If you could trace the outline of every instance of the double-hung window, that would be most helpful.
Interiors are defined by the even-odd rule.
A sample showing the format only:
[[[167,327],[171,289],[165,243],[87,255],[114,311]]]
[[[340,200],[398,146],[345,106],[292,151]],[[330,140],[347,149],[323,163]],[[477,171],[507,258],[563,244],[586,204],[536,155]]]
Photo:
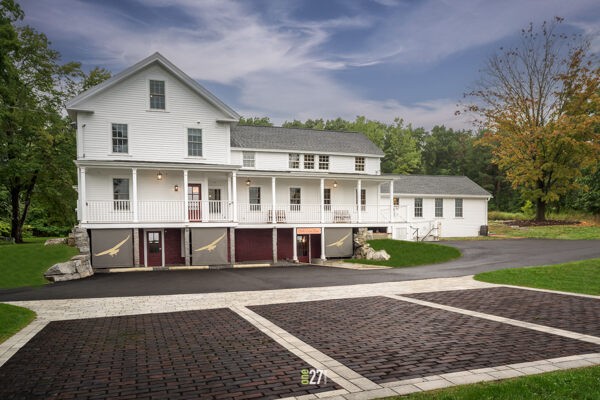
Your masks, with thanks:
[[[365,169],[365,157],[355,157],[355,171],[364,171]]]
[[[290,153],[289,156],[289,168],[294,169],[299,169],[300,167],[300,154],[296,153]]]
[[[455,217],[458,218],[462,218],[463,216],[463,200],[462,198],[459,198],[455,199]]]
[[[128,153],[128,125],[126,124],[113,123],[111,128],[112,136],[112,153]]]
[[[165,97],[165,82],[161,80],[150,80],[149,84],[150,98],[150,109],[157,110],[165,110],[166,106]]]
[[[301,188],[293,187],[292,187],[288,190],[290,190],[290,210],[293,211],[300,211],[301,205]]]
[[[421,198],[415,198],[414,201],[414,217],[423,217],[423,199]]]
[[[243,167],[251,168],[255,168],[255,152],[243,152]]]
[[[438,218],[442,218],[443,216],[443,199],[441,198],[436,198],[435,201],[435,217]]]
[[[188,146],[188,156],[195,157],[203,157],[202,140],[202,129],[196,128],[188,128],[187,132]]]
[[[329,156],[327,155],[320,155],[319,158],[319,169],[322,170],[329,170]]]
[[[261,188],[259,187],[249,187],[249,195],[250,211],[260,211],[261,209]]]
[[[312,154],[304,154],[304,169],[311,169],[311,170],[315,168],[315,156]]]
[[[129,204],[129,179],[125,178],[113,178],[113,204],[114,210],[119,211],[127,211],[130,209]]]

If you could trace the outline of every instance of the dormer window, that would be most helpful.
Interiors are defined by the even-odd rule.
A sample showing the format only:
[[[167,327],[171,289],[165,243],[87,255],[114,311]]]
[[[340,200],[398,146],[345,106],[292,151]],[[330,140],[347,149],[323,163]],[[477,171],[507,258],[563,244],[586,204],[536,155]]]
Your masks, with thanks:
[[[165,110],[165,82],[160,80],[150,80],[150,109],[161,110]]]

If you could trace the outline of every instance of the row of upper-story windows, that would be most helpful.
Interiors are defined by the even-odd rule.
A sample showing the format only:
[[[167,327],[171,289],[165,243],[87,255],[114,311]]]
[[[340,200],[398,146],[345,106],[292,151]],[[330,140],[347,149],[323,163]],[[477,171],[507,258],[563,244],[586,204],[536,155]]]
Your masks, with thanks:
[[[463,218],[463,198],[455,198],[454,201],[454,214],[455,218]],[[414,198],[414,217],[418,218],[423,217],[423,198]],[[443,208],[444,198],[435,198],[434,209],[434,214],[436,218],[443,218]]]
[[[317,165],[319,170],[329,170],[330,164],[330,156],[328,155],[301,154],[297,153],[289,153],[289,169],[300,169],[302,165],[304,170],[314,170]],[[355,171],[365,171],[365,157],[361,156],[357,156],[355,159]],[[301,166],[301,158],[303,162]]]
[[[128,125],[121,123],[111,123],[111,130],[112,152],[118,154],[129,154],[129,142]],[[187,155],[191,157],[203,157],[203,146],[202,129],[196,128],[187,128]]]

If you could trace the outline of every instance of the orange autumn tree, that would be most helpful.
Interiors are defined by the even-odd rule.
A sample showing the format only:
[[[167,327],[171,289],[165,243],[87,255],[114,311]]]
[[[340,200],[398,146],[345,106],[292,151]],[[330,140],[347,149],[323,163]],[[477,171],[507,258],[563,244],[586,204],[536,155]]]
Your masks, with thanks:
[[[599,115],[600,71],[595,55],[590,52],[589,42],[577,35],[570,36],[557,33],[556,28],[563,20],[557,17],[553,23],[543,23],[539,29],[535,29],[532,24],[521,32],[521,40],[518,47],[500,52],[489,59],[475,90],[467,94],[476,100],[467,108],[478,115],[477,122],[486,132],[478,144],[491,147],[494,162],[502,170],[513,187],[520,190],[524,198],[532,201],[536,208],[536,221],[545,221],[547,205],[558,200],[569,191],[578,188],[577,179],[585,168],[596,168],[600,155],[600,124]]]

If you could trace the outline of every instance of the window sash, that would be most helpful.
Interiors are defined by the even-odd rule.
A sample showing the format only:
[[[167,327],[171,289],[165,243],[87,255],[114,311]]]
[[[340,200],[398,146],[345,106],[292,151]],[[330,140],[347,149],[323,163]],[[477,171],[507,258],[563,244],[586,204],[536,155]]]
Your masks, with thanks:
[[[165,82],[158,80],[150,80],[149,87],[150,85],[150,109],[160,109],[165,110]]]
[[[304,157],[304,169],[314,169],[315,165],[314,160],[315,162],[315,156],[311,154],[305,154]]]
[[[300,154],[296,153],[290,153],[289,156],[289,168],[294,169],[299,169],[300,167]]]
[[[364,171],[365,169],[365,157],[355,157],[355,171]]]
[[[435,217],[441,218],[442,216],[443,218],[443,199],[441,198],[436,198],[435,201]]]
[[[361,189],[360,196],[360,198],[361,210],[364,211],[366,210],[366,189]],[[355,202],[358,209],[358,199],[357,192],[355,189]]]
[[[460,218],[464,217],[463,216],[463,199],[455,199],[455,217]]]
[[[414,216],[417,217],[423,217],[423,199],[421,198],[415,198],[414,203]]]
[[[203,156],[202,145],[202,129],[194,128],[188,128],[188,156],[199,157]]]
[[[254,168],[255,166],[255,153],[253,152],[243,152],[243,167],[250,167]]]
[[[113,123],[111,127],[112,136],[112,153],[128,153],[128,128],[127,124],[123,124]]]
[[[329,156],[327,155],[320,155],[319,158],[319,169],[322,170],[328,170],[329,168]]]

